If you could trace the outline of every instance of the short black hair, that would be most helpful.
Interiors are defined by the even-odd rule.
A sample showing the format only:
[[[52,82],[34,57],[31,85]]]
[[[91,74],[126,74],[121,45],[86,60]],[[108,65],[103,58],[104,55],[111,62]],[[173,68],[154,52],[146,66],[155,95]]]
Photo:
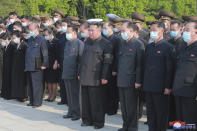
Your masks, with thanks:
[[[25,27],[23,27],[22,33],[28,34],[30,30],[29,31],[29,26]]]
[[[45,28],[44,28],[43,32],[47,31],[49,35],[50,34],[53,34],[53,30],[51,28],[47,27]]]
[[[21,33],[18,31],[13,31],[11,35],[14,36],[14,35],[18,37],[19,39],[21,37]]]
[[[88,23],[86,22],[83,23],[79,26],[84,26],[85,29],[89,28],[88,27]]]
[[[27,15],[22,15],[21,18],[22,19],[30,20],[30,17]]]
[[[21,22],[17,21],[16,22],[15,21],[13,25],[17,26],[22,27],[22,26]]]
[[[106,24],[110,27],[113,28],[113,24],[110,22],[107,22],[103,23],[103,25]]]
[[[71,24],[67,26],[69,27],[67,28],[72,28],[73,31],[77,33],[78,31],[78,27],[77,29],[76,25]]]
[[[163,22],[159,21],[155,21],[151,23],[151,25],[156,24],[158,28],[163,28],[165,31],[165,24]]]
[[[171,25],[176,24],[178,24],[179,27],[183,27],[183,23],[181,21],[177,20],[173,20],[172,22],[171,20]]]
[[[8,32],[4,32],[6,33],[2,33],[0,36],[0,39],[6,40],[8,40],[6,39],[11,40],[11,37],[9,33]]]
[[[66,23],[68,24],[71,24],[71,20],[67,18],[65,18],[61,21]]]
[[[56,28],[58,25],[62,26],[62,21],[58,21],[57,22],[56,21],[54,25],[55,25]]]
[[[17,13],[15,12],[11,12],[10,11],[9,16],[12,15],[16,15],[17,17]]]
[[[138,32],[139,30],[138,26],[132,22],[125,22],[124,25],[126,23],[127,24],[127,28],[132,29],[134,30],[132,31]]]

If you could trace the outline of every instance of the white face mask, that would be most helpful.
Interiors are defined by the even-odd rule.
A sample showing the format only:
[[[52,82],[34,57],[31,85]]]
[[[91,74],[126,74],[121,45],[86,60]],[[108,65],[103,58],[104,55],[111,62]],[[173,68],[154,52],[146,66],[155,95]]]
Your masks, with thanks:
[[[168,27],[168,26],[166,22],[164,22],[165,28],[166,30]]]
[[[57,22],[58,20],[59,19],[55,17],[53,18],[54,22]]]
[[[21,43],[20,42],[20,40],[16,38],[12,40],[14,41],[13,42],[17,44]]]
[[[50,25],[47,23],[43,23],[44,26],[47,27]]]
[[[62,31],[65,33],[67,30],[67,26],[62,26]]]
[[[182,35],[183,40],[187,43],[190,43],[192,41],[191,36],[191,32],[188,32],[184,31]]]
[[[26,39],[27,40],[32,36],[28,35],[23,37]]]
[[[119,32],[119,29],[117,28],[113,28],[114,33],[115,32]]]
[[[70,41],[70,39],[71,41],[73,37],[71,33],[67,33],[66,35],[66,39]]]
[[[63,30],[60,28],[55,30],[57,30],[57,32],[61,32]]]
[[[25,27],[27,26],[27,23],[23,22],[22,21],[22,26]]]
[[[0,34],[4,33],[4,31],[1,31]]]
[[[6,42],[2,41],[4,42],[1,42],[1,45],[4,47],[7,45]]]
[[[50,40],[50,36],[45,36],[45,40]]]
[[[150,33],[150,37],[152,40],[156,40],[160,37],[159,36],[157,31],[151,31]]]
[[[16,21],[14,19],[10,19],[10,23],[14,23]]]

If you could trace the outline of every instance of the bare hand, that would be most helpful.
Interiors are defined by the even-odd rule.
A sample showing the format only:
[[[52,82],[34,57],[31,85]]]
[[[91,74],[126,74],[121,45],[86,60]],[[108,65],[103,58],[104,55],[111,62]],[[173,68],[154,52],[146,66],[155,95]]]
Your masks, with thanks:
[[[135,83],[135,88],[137,89],[141,87],[141,84]]]
[[[101,80],[102,85],[104,85],[108,83],[108,80],[102,79]]]
[[[46,68],[47,67],[41,66],[41,70],[45,70]]]
[[[80,76],[78,76],[78,80],[80,80]]]
[[[112,76],[116,76],[117,74],[117,72],[112,72]]]
[[[56,70],[58,66],[56,62],[55,64],[54,62],[53,69]]]
[[[196,99],[197,101],[197,97],[196,95]]]
[[[165,88],[164,93],[164,95],[170,95],[171,91],[171,89]]]

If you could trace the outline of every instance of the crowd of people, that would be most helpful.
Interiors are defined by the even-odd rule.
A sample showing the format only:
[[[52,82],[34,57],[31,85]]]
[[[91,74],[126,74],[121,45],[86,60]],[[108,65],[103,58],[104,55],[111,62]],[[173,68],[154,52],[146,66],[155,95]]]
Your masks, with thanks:
[[[174,14],[166,10],[162,10],[156,15],[154,21],[146,21],[145,16],[136,12],[131,13],[131,18],[122,18],[113,14],[106,14],[110,21],[104,21],[101,19],[83,19],[73,16],[66,16],[61,10],[57,9],[53,12],[52,17],[48,14],[32,17],[27,15],[19,16],[14,12],[9,13],[7,17],[0,19],[0,56],[1,90],[1,97],[8,100],[12,99],[16,99],[21,102],[29,101],[28,105],[34,108],[41,107],[46,89],[48,93],[48,98],[44,100],[50,102],[54,102],[56,98],[56,94],[59,84],[61,101],[57,104],[62,105],[67,103],[68,109],[68,113],[62,117],[74,121],[82,119],[81,127],[92,126],[96,129],[104,128],[105,115],[116,115],[120,105],[123,123],[122,128],[117,131],[138,131],[138,120],[143,116],[143,106],[146,106],[147,122],[150,131],[166,131],[170,122],[180,121],[189,124],[197,124],[197,16],[191,16],[185,15],[180,19],[176,18]],[[183,130],[188,126],[184,125]]]

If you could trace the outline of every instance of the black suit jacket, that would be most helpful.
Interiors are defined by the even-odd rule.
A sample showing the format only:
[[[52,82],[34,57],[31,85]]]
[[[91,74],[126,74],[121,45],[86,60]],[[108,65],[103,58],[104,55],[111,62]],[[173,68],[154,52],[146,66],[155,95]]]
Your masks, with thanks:
[[[154,92],[161,93],[163,92],[165,88],[172,88],[172,85],[174,73],[174,68],[176,56],[176,53],[174,47],[164,39],[162,41],[161,39],[158,43],[154,43],[154,42],[146,47],[145,56],[145,66],[144,79],[144,83],[143,87],[144,91],[149,92]]]
[[[96,40],[92,41],[94,40],[88,39],[85,43],[85,45],[82,57],[81,59],[80,76],[81,85],[84,86],[100,86],[101,79],[108,79],[109,77],[109,69],[113,59],[112,50],[112,46],[110,42],[108,40],[101,36]]]
[[[119,51],[118,74],[117,81],[118,87],[124,87],[129,88],[134,87],[135,83],[142,84],[143,77],[143,72],[144,54],[144,44],[140,41],[137,39],[133,37],[130,41],[126,42],[125,40],[122,40],[119,47],[120,47]]]
[[[176,72],[173,87],[173,91],[174,95],[178,96],[191,97],[196,97],[197,95],[197,41],[191,45],[184,48],[182,49],[180,54],[179,57],[176,67]]]

